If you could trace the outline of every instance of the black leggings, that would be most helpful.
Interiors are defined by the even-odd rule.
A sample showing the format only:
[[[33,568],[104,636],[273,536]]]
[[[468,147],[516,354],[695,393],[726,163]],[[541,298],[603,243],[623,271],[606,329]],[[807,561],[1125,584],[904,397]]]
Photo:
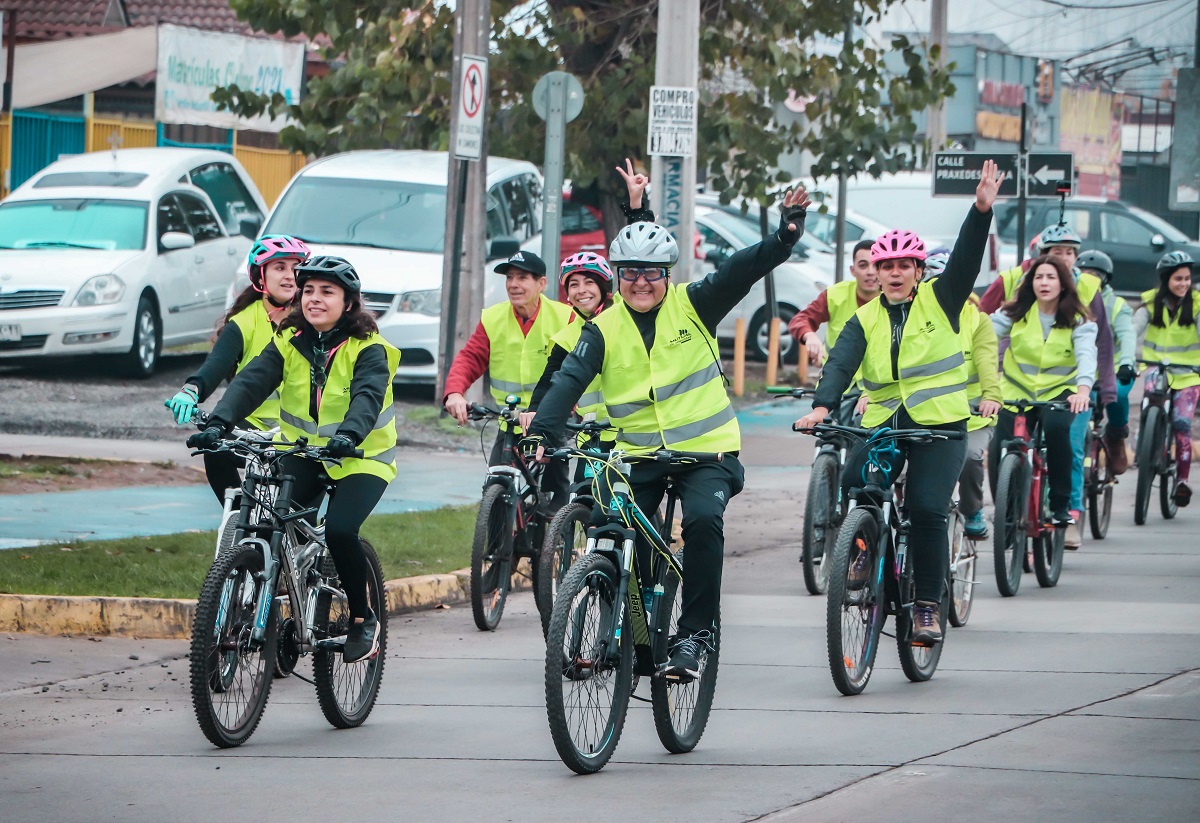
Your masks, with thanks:
[[[1067,411],[1035,409],[1026,413],[1030,429],[1040,414],[1046,447],[1049,481],[1049,504],[1052,513],[1068,508],[1071,489],[1073,452],[1070,435],[1070,428],[1075,415]],[[988,464],[989,481],[994,499],[1002,446],[1013,437],[1015,413],[1003,408],[999,415],[995,434],[990,445]]]
[[[346,594],[351,618],[366,617],[370,609],[367,597],[367,564],[359,539],[359,529],[381,498],[389,483],[383,479],[371,474],[352,474],[334,482],[325,519],[325,538]],[[319,505],[324,489],[325,475],[321,465],[313,461],[293,456],[284,459],[285,472],[294,476],[293,499],[308,506]]]
[[[230,452],[218,452],[216,453],[204,453],[203,458],[205,471],[210,487],[216,496],[219,502],[224,503],[226,488],[240,489],[242,481],[238,469],[244,466],[244,458]]]

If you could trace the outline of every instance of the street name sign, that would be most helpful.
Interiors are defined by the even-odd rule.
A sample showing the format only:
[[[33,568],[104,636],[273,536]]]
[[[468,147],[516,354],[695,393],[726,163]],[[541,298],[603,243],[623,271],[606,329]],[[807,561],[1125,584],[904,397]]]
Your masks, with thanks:
[[[1074,193],[1074,157],[1072,153],[1054,152],[1030,152],[1027,157],[1026,173],[1024,178],[1025,186],[1025,197],[1030,198],[1057,198],[1060,194],[1060,183],[1066,185],[1068,196]]]
[[[934,153],[932,192],[933,196],[974,196],[979,182],[983,165],[986,160],[993,160],[1004,174],[998,193],[998,197],[1016,197],[1018,193],[1017,179],[1019,167],[1018,154],[979,152],[938,152]]]

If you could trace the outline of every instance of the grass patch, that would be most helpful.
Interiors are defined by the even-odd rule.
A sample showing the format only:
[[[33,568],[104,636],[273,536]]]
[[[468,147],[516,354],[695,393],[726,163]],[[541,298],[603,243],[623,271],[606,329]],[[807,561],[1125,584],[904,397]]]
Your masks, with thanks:
[[[49,595],[154,597],[195,599],[212,560],[216,531],[101,541],[88,541],[0,551],[0,592]],[[468,566],[477,505],[467,505],[413,513],[374,515],[365,522],[361,535],[372,543],[380,557],[386,579],[447,572]]]
[[[454,419],[448,415],[442,415],[439,409],[428,406],[420,406],[407,411],[404,415],[409,422],[420,425],[437,427],[442,432],[462,437],[469,436],[474,430],[469,427],[460,427]]]

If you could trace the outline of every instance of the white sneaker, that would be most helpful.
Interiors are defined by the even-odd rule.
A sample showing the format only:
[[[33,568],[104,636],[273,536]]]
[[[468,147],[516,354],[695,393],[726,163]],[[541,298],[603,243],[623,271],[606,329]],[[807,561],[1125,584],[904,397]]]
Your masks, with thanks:
[[[1064,538],[1064,548],[1072,550],[1079,550],[1082,540],[1082,533],[1077,518],[1076,521],[1066,527]]]

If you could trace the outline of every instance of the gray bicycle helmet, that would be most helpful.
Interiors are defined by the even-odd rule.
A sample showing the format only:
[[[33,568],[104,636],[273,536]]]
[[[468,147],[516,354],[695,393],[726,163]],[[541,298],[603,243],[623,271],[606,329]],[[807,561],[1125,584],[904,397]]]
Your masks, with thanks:
[[[1108,284],[1113,275],[1114,265],[1110,256],[1100,250],[1088,250],[1079,255],[1076,261],[1076,267],[1081,270],[1090,270],[1099,273],[1104,284]]]
[[[678,262],[679,250],[676,241],[667,229],[660,225],[648,222],[637,222],[622,229],[610,245],[609,256],[610,266],[614,268],[625,265],[660,266],[670,268]]]
[[[1077,249],[1082,245],[1082,239],[1074,230],[1063,224],[1058,224],[1045,228],[1041,233],[1038,240],[1038,252],[1045,253],[1051,246],[1071,246]]]
[[[346,292],[348,297],[357,296],[361,290],[360,280],[353,266],[343,258],[332,256],[314,256],[304,263],[295,267],[294,274],[297,287],[302,289],[305,283],[312,278],[326,280],[339,284]]]
[[[1193,267],[1195,263],[1194,259],[1185,251],[1177,250],[1166,253],[1162,256],[1156,265],[1156,269],[1160,274],[1163,272],[1173,272],[1177,269],[1183,267]]]

